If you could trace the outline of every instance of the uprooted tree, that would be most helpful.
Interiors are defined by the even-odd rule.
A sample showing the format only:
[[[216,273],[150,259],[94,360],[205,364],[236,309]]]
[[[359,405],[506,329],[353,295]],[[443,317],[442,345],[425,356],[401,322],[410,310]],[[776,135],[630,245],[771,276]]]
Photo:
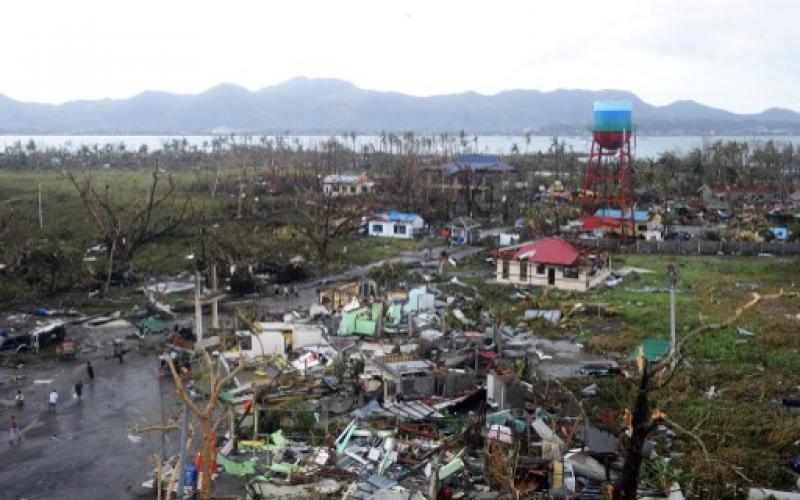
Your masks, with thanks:
[[[214,428],[212,421],[214,413],[219,404],[219,396],[224,387],[240,372],[245,368],[244,358],[240,358],[239,364],[227,374],[220,378],[216,372],[213,361],[207,352],[203,352],[206,368],[205,375],[208,381],[209,395],[205,407],[202,407],[192,399],[182,381],[170,356],[165,356],[176,388],[176,392],[178,396],[198,420],[202,431],[201,460],[201,471],[203,480],[201,485],[200,496],[201,500],[211,500],[211,478],[212,453],[215,453],[216,444],[214,440]]]
[[[657,410],[651,412],[651,394],[665,387],[672,379],[683,361],[681,350],[684,345],[695,336],[711,331],[729,327],[740,318],[743,313],[765,300],[772,300],[791,296],[798,297],[799,293],[786,293],[782,289],[778,293],[767,295],[753,293],[751,299],[736,310],[734,314],[723,322],[701,325],[692,330],[676,345],[674,350],[651,367],[644,355],[640,354],[637,360],[640,376],[637,385],[635,398],[628,422],[628,435],[625,445],[623,470],[614,492],[613,500],[633,500],[637,498],[641,467],[643,459],[643,446],[648,436],[661,424],[666,424],[681,433],[688,435],[698,443],[703,450],[707,461],[709,459],[705,446],[697,436],[676,423],[669,420],[665,414]]]
[[[100,238],[106,246],[106,274],[103,290],[106,294],[110,286],[114,269],[121,269],[129,266],[136,252],[144,245],[174,232],[182,222],[190,205],[190,200],[188,196],[181,202],[176,203],[176,185],[171,175],[166,176],[166,184],[162,186],[162,175],[156,165],[153,171],[142,202],[128,204],[120,192],[114,190],[109,184],[99,185],[88,175],[80,179],[71,171],[64,171],[63,175],[70,181],[78,193],[89,216],[99,233]]]

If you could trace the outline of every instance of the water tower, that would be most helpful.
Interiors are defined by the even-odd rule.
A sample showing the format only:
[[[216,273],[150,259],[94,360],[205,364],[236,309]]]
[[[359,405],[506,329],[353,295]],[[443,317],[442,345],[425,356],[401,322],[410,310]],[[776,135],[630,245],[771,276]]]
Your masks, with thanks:
[[[615,226],[619,228],[621,237],[625,238],[634,237],[636,230],[634,219],[634,176],[630,142],[633,133],[632,114],[632,102],[623,100],[604,100],[594,102],[591,149],[586,166],[584,189],[580,199],[581,217],[597,216],[605,220],[616,220]]]

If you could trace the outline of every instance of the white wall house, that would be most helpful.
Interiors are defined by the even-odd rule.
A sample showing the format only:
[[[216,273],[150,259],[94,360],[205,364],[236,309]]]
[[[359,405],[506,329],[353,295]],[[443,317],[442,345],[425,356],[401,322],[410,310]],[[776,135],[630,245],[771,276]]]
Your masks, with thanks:
[[[606,257],[594,256],[583,258],[575,247],[560,238],[547,238],[500,249],[496,261],[496,278],[499,283],[540,286],[558,289],[583,292],[599,285],[611,275]]]
[[[419,215],[415,214],[396,212],[384,212],[378,213],[368,219],[367,224],[367,234],[370,236],[395,238],[400,239],[411,239],[424,233],[426,229],[424,221]]]

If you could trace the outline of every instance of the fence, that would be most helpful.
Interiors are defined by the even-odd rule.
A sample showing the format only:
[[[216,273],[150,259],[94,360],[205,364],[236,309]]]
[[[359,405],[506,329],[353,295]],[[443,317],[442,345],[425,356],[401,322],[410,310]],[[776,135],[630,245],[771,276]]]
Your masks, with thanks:
[[[696,240],[683,241],[679,240],[651,241],[638,240],[634,242],[622,244],[619,239],[602,239],[589,243],[600,251],[608,251],[616,253],[639,254],[676,255],[696,255],[713,256],[717,255],[738,256],[757,256],[761,254],[770,254],[776,256],[795,256],[800,255],[800,243],[792,242],[746,242],[724,241]],[[585,246],[588,242],[583,240],[577,241]]]

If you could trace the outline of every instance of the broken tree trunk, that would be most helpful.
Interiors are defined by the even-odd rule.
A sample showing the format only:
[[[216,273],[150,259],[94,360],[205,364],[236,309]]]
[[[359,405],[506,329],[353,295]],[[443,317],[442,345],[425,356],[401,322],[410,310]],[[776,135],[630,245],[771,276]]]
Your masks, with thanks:
[[[763,296],[753,292],[750,300],[736,309],[734,313],[723,322],[712,324],[703,324],[695,328],[686,335],[670,354],[656,363],[652,371],[655,383],[651,383],[651,376],[647,361],[642,352],[639,358],[641,376],[632,413],[630,417],[629,430],[630,436],[625,447],[623,471],[613,495],[615,500],[633,500],[637,498],[637,494],[642,457],[642,449],[647,436],[656,428],[659,423],[665,421],[665,415],[660,412],[651,413],[649,397],[650,393],[665,387],[671,380],[680,365],[682,348],[693,337],[709,331],[717,330],[731,326],[747,311],[763,301],[789,297],[796,297],[800,294],[793,292],[788,294],[781,290],[777,293]],[[689,433],[693,438],[701,443],[696,435]],[[706,453],[705,447],[701,446]]]
[[[625,446],[624,464],[619,486],[615,491],[614,500],[636,500],[639,478],[639,472],[643,458],[642,449],[647,437],[657,424],[651,417],[649,397],[650,392],[648,367],[645,360],[631,419],[630,428],[630,435]]]
[[[203,434],[201,442],[201,468],[200,472],[203,479],[200,491],[200,499],[205,500],[211,500],[211,477],[212,453],[215,453],[215,447],[213,426],[211,419],[219,403],[219,396],[223,388],[241,371],[245,368],[244,358],[240,358],[238,366],[219,380],[214,369],[214,364],[208,353],[204,352],[210,392],[209,398],[205,408],[201,408],[189,395],[181,380],[169,355],[165,356],[175,384],[177,395],[187,406],[200,422]]]

